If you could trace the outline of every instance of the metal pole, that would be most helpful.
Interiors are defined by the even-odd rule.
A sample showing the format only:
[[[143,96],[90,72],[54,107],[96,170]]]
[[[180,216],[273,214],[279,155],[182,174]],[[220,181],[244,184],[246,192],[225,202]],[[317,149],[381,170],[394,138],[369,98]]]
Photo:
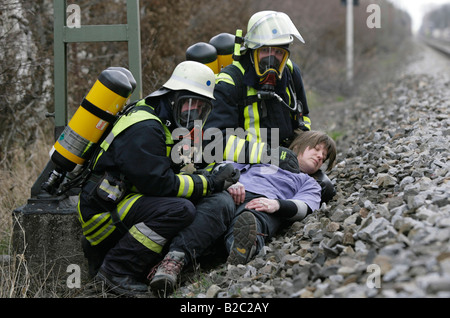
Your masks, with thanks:
[[[64,129],[68,122],[67,101],[67,43],[92,42],[128,42],[128,48],[129,68],[135,78],[137,86],[131,98],[133,101],[142,97],[142,73],[140,29],[139,0],[127,0],[127,24],[113,25],[82,25],[76,28],[71,28],[66,25],[66,0],[53,0],[54,8],[54,84],[55,106],[54,116],[55,118],[55,141]]]
[[[128,45],[129,67],[131,72],[136,80],[137,86],[131,97],[131,101],[142,98],[142,65],[141,52],[140,25],[139,4],[139,0],[127,0],[127,14],[128,36]]]
[[[347,80],[349,85],[352,86],[353,84],[353,35],[354,31],[353,16],[353,0],[347,0],[346,26],[346,34],[347,68]]]
[[[64,41],[64,29],[66,17],[66,1],[56,0],[53,1],[54,7],[54,107],[55,129],[55,140],[59,137],[67,123],[67,63],[66,56],[67,50]]]

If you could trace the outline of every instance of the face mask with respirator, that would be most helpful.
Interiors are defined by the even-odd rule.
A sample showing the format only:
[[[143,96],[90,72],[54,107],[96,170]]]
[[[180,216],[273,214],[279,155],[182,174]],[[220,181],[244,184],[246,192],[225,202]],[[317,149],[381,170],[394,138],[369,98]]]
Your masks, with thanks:
[[[277,81],[281,79],[285,67],[290,54],[289,50],[287,48],[279,47],[261,47],[254,50],[252,55],[252,59],[254,64],[256,73],[259,79],[260,89],[257,95],[259,99],[264,100],[275,98],[290,109],[295,111],[296,106],[293,108],[288,105],[279,95],[275,93],[275,88]]]

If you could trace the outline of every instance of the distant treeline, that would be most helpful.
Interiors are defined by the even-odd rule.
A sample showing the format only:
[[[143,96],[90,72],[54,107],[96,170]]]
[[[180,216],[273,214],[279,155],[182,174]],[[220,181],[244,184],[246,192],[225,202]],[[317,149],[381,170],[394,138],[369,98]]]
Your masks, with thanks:
[[[291,49],[292,59],[301,67],[307,89],[336,94],[345,87],[345,9],[340,0],[285,0],[281,1],[251,0],[140,0],[143,94],[147,94],[158,88],[167,80],[176,64],[185,59],[185,51],[191,45],[199,41],[208,42],[211,37],[223,32],[234,34],[237,28],[242,28],[245,34],[249,17],[255,12],[266,9],[287,12],[307,43],[296,42]],[[0,2],[2,17],[0,24],[0,168],[7,168],[10,163],[8,159],[9,153],[14,150],[23,151],[38,138],[53,138],[53,120],[46,117],[46,113],[54,112],[53,97],[53,0],[38,0],[34,1],[16,0]],[[406,13],[399,11],[386,0],[360,0],[359,5],[354,8],[355,24],[355,77],[365,77],[373,62],[373,57],[393,51],[410,33],[411,22]],[[128,66],[128,60],[126,43],[103,42],[99,43],[75,43],[67,45],[68,63],[68,89],[69,115],[73,113],[100,73],[109,66]],[[117,24],[126,23],[126,0],[106,1],[80,0],[68,0],[67,4],[78,4],[81,10],[81,25],[100,24]],[[378,4],[380,8],[381,28],[368,28],[367,20],[371,13],[366,11],[369,4]]]
[[[422,24],[420,31],[422,35],[432,37],[440,40],[449,41],[450,43],[450,4],[446,4],[441,6],[438,8],[431,11],[424,16]]]

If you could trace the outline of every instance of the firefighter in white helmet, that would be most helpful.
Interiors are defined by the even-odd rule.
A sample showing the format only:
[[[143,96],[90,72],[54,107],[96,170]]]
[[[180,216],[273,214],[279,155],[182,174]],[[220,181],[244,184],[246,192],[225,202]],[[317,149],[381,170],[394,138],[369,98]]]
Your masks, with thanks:
[[[83,248],[88,259],[90,273],[116,291],[128,295],[133,295],[147,292],[146,277],[150,269],[160,260],[163,247],[172,237],[193,220],[195,212],[194,201],[211,193],[220,192],[226,188],[225,181],[229,185],[237,181],[239,175],[230,165],[210,175],[190,174],[180,173],[179,168],[172,159],[171,150],[174,145],[173,131],[177,128],[183,128],[187,136],[193,128],[195,120],[205,122],[211,111],[215,76],[211,69],[199,62],[187,61],[179,64],[174,70],[172,75],[162,88],[139,101],[121,116],[101,145],[101,150],[96,158],[91,177],[82,187],[78,207],[83,233]]]
[[[205,124],[205,128],[216,127],[222,130],[224,138],[224,159],[235,161],[238,157],[240,162],[261,163],[279,153],[278,146],[288,147],[294,138],[296,130],[306,131],[311,130],[311,121],[309,117],[309,110],[300,69],[290,58],[290,46],[296,41],[305,42],[303,38],[287,14],[275,11],[263,11],[253,14],[249,20],[246,34],[242,38],[242,45],[240,49],[235,49],[233,64],[226,67],[217,76],[215,91],[214,109]],[[336,192],[329,178],[320,171],[314,176],[322,186],[322,201],[326,202],[332,199]],[[226,128],[243,128],[247,133],[245,138],[236,135],[226,134]],[[279,142],[276,146],[269,144],[274,138]]]
[[[285,13],[273,11],[261,11],[253,15],[249,20],[246,34],[243,38],[241,50],[235,51],[233,64],[226,67],[217,76],[215,91],[214,109],[204,128],[215,127],[222,129],[229,127],[240,127],[250,132],[246,139],[245,147],[236,149],[250,153],[263,153],[259,151],[246,151],[250,139],[260,142],[252,145],[257,148],[263,146],[261,142],[271,140],[271,130],[268,131],[267,140],[262,140],[261,128],[278,128],[280,145],[287,147],[294,137],[295,129],[310,130],[309,111],[302,79],[299,67],[289,59],[290,53],[290,46],[294,39],[304,42],[303,38],[291,20]],[[228,159],[239,157],[240,153],[231,152],[227,149],[223,152],[228,155]],[[261,162],[261,156],[246,158],[249,163]]]

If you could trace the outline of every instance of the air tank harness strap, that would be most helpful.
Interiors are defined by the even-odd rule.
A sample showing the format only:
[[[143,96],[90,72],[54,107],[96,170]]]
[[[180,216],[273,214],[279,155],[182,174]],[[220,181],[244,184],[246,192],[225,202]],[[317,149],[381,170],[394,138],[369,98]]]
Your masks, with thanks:
[[[117,117],[117,116],[111,114],[103,110],[90,102],[89,102],[86,98],[82,100],[81,106],[94,115],[98,117],[103,120],[107,121],[107,122],[112,124],[116,121]]]

